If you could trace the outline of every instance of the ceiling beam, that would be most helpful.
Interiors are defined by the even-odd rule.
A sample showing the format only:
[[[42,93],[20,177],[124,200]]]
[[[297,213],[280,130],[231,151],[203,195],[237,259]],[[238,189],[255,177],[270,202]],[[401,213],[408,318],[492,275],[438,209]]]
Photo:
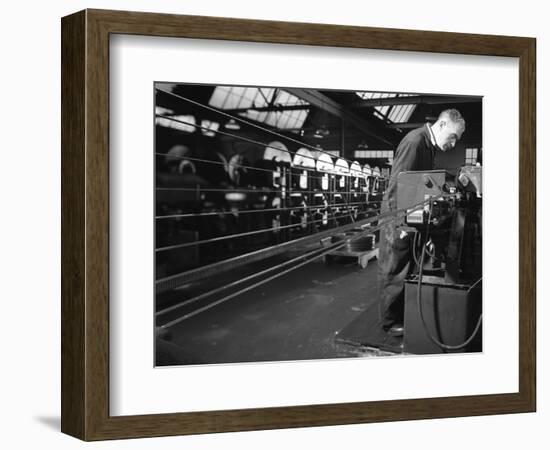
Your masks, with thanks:
[[[289,93],[306,101],[316,107],[326,111],[335,116],[342,118],[346,124],[352,125],[360,130],[366,135],[371,136],[387,144],[392,145],[392,142],[380,135],[379,131],[373,127],[373,125],[369,123],[342,105],[323,94],[315,90],[308,89],[288,88],[283,89]]]
[[[385,126],[392,129],[403,129],[418,128],[424,126],[427,122],[432,123],[436,120],[426,120],[426,122],[408,123],[410,122],[393,123],[389,123]],[[481,130],[481,123],[467,123],[467,128],[470,130]]]
[[[384,98],[358,100],[351,105],[354,108],[372,107],[376,106],[397,105],[422,104],[433,104],[472,103],[481,102],[482,97],[478,96],[451,96],[429,95],[421,95],[417,96],[395,97]]]
[[[230,114],[234,114],[245,113],[249,111],[267,112],[274,111],[285,111],[304,110],[308,110],[312,107],[309,105],[276,105],[271,106],[256,107],[252,106],[247,108],[225,109],[223,111]]]
[[[420,123],[411,123],[405,122],[403,123],[392,123],[385,125],[389,128],[394,129],[404,129],[419,128],[425,125],[426,122]]]

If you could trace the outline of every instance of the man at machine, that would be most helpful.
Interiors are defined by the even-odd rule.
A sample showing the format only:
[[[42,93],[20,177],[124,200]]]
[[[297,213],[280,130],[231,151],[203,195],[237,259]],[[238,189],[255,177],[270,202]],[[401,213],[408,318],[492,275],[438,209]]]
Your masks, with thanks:
[[[406,171],[425,171],[434,169],[434,157],[437,150],[445,152],[452,149],[465,131],[465,122],[459,111],[455,109],[443,110],[433,125],[427,124],[408,133],[399,144],[396,150],[391,174],[388,187],[385,194],[381,210],[382,214],[397,210],[397,185],[398,173]],[[380,237],[378,267],[379,303],[380,323],[385,332],[393,336],[402,336],[404,331],[403,323],[404,319],[404,292],[405,280],[409,272],[411,256],[410,251],[410,238],[406,232],[397,230],[400,224],[397,220],[392,220],[381,229]]]

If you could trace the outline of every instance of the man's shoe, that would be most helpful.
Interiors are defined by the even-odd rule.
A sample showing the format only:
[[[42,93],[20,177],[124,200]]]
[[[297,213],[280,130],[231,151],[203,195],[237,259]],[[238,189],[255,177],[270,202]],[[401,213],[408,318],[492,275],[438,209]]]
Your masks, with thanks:
[[[404,328],[403,324],[393,324],[387,331],[387,333],[388,335],[396,337],[403,336],[404,332]]]

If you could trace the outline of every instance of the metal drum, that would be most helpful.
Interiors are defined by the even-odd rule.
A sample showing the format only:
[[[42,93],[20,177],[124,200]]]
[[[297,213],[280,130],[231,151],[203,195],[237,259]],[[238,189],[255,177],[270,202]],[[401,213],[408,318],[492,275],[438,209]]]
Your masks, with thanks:
[[[362,206],[361,204],[362,202],[361,183],[363,179],[363,174],[362,169],[360,165],[357,161],[353,161],[350,167],[350,181],[349,192],[350,190],[349,198],[350,210],[352,215],[354,219],[357,219],[360,210]]]
[[[268,144],[264,151],[263,158],[255,164],[256,170],[253,170],[254,174],[254,187],[271,187],[280,188],[285,186],[285,172],[289,171],[292,161],[290,153],[286,146],[282,143],[278,141],[273,141]]]
[[[309,188],[309,172],[315,170],[315,159],[311,151],[306,148],[300,148],[296,153],[293,159],[292,180],[292,185],[293,189],[308,190]]]
[[[335,177],[333,201],[335,206],[334,211],[335,216],[349,213],[346,204],[348,203],[346,190],[348,186],[349,172],[349,165],[347,161],[342,158],[338,158],[335,164]]]
[[[350,167],[351,185],[351,187],[350,185],[351,190],[358,191],[360,190],[360,181],[363,176],[363,173],[360,165],[357,161],[353,161]]]
[[[316,191],[313,195],[313,205],[315,208],[313,214],[313,219],[320,229],[328,226],[329,220],[329,200],[330,196],[329,192],[332,188],[331,180],[333,180],[334,166],[331,156],[327,153],[319,152],[316,163],[315,183],[313,183]]]
[[[371,182],[372,172],[371,168],[369,164],[365,164],[363,167],[363,173],[365,182],[364,186],[364,190],[367,194],[371,192],[371,187],[372,183]]]
[[[346,185],[347,180],[349,177],[350,172],[350,168],[348,162],[342,158],[338,158],[335,164],[335,173],[337,174],[336,179],[336,183],[335,190],[345,191],[347,186]]]
[[[316,171],[317,169],[315,187],[324,191],[329,191],[331,188],[330,183],[331,177],[334,172],[334,164],[330,155],[326,153],[320,153],[317,159],[316,164]]]
[[[373,178],[374,176],[373,188],[373,192],[378,193],[380,189],[380,182],[381,172],[379,167],[375,166],[372,170]]]

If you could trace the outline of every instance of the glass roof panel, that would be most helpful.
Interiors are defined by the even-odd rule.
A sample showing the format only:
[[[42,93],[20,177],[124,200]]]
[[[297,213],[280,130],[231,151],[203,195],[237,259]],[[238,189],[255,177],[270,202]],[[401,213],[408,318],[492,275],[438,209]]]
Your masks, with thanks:
[[[411,105],[396,105],[388,115],[389,120],[395,123],[404,123],[408,121],[415,109],[417,105],[413,104]]]
[[[376,116],[387,119],[394,123],[407,122],[417,105],[380,105],[378,106],[374,106]],[[355,94],[364,100],[403,97],[409,97],[417,94],[405,93],[372,92],[360,91]]]
[[[276,106],[291,106],[300,105],[309,106],[309,103],[283,90],[270,88],[242,87],[226,87],[220,86],[215,88],[208,105],[226,110],[231,109],[243,109],[250,108],[248,111],[239,113],[240,116],[275,127],[282,129],[298,129],[302,127],[307,117],[309,111],[307,108],[287,111],[258,111],[253,108],[263,108],[267,107],[272,103]]]
[[[358,91],[360,92],[356,92],[356,95],[360,97],[362,99],[368,100],[368,99],[389,98],[396,97],[400,94],[395,93],[379,92],[374,92]]]
[[[384,116],[386,115],[388,110],[390,107],[387,105],[383,105],[385,106],[375,106],[375,108],[380,114]]]
[[[208,104],[213,107],[221,109],[227,109],[248,108],[253,106],[258,107],[266,107],[271,98],[275,89],[263,89],[260,93],[260,89],[255,87],[241,87],[235,86],[231,87],[225,86],[217,86],[214,90]]]

